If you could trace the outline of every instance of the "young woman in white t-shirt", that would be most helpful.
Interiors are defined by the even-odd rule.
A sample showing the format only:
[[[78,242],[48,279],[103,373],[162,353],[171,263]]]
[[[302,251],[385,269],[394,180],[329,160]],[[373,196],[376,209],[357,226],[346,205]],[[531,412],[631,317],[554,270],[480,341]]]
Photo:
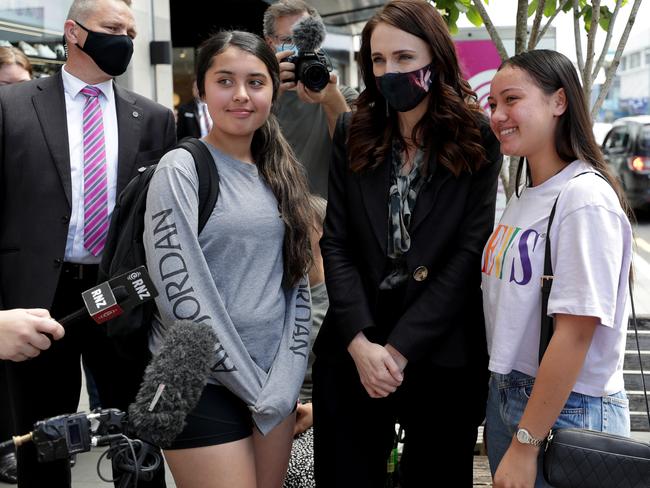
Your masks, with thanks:
[[[577,427],[629,435],[629,413],[622,372],[628,313],[628,281],[632,252],[632,231],[622,190],[608,169],[592,133],[590,116],[575,68],[565,56],[554,51],[540,50],[517,55],[504,62],[493,80],[490,91],[491,125],[504,154],[525,158],[526,184],[512,199],[484,249],[482,265],[482,283],[490,362],[491,377],[486,426],[488,454],[495,487],[546,487],[541,471],[544,441],[551,427]],[[554,318],[554,333],[540,365],[539,354],[541,299],[540,288],[549,215],[557,198],[557,209],[549,232],[554,276],[547,313]],[[517,181],[525,164],[521,161]]]

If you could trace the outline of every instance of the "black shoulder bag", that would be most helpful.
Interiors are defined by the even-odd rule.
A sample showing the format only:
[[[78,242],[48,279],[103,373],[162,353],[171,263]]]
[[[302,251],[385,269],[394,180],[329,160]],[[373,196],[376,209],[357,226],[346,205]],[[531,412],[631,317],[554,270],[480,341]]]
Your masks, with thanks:
[[[585,429],[569,428],[551,430],[546,445],[543,466],[544,477],[548,483],[557,488],[650,488],[650,445],[621,436]],[[545,247],[544,273],[541,281],[542,293],[541,324],[539,358],[540,363],[553,333],[553,319],[546,314],[553,277],[550,243],[550,231],[557,203],[557,197],[549,217]],[[637,348],[641,365],[641,373],[649,422],[650,414],[641,358],[635,310],[630,280],[629,286]],[[576,177],[587,173],[579,173]]]

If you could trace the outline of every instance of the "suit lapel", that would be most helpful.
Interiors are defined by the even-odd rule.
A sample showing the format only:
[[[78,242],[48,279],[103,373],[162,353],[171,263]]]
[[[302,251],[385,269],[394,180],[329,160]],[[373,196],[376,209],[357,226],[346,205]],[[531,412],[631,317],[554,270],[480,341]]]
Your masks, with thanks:
[[[60,71],[55,75],[44,79],[37,84],[40,92],[33,96],[32,102],[47,144],[59,175],[67,199],[70,206],[72,201],[71,176],[66,109],[62,75]]]
[[[362,196],[367,213],[376,237],[384,254],[386,253],[388,234],[388,196],[390,181],[390,170],[391,162],[390,158],[386,158],[380,166],[372,170],[362,173],[359,177]]]
[[[139,146],[141,126],[141,121],[144,116],[143,110],[137,106],[134,97],[114,83],[114,87],[119,140],[118,157],[117,194],[121,192],[129,181],[132,175]]]
[[[424,184],[419,193],[417,199],[409,231],[410,236],[414,234],[418,227],[425,219],[434,207],[440,188],[452,177],[452,173],[445,167],[436,163],[436,156],[432,153],[429,163],[429,170],[432,177],[430,181]]]

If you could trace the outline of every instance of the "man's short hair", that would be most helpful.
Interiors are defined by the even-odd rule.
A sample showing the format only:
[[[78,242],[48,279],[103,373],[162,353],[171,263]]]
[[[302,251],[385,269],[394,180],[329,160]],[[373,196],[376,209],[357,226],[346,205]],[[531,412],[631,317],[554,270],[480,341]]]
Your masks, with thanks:
[[[320,18],[320,17],[316,9],[302,0],[280,0],[269,6],[266,10],[263,17],[263,33],[265,37],[272,37],[276,35],[275,30],[275,23],[278,18],[306,13],[310,16],[316,18]]]
[[[86,20],[91,15],[95,8],[98,0],[74,0],[69,10],[67,18],[73,20],[82,22]],[[132,0],[116,0],[121,1],[131,8]]]

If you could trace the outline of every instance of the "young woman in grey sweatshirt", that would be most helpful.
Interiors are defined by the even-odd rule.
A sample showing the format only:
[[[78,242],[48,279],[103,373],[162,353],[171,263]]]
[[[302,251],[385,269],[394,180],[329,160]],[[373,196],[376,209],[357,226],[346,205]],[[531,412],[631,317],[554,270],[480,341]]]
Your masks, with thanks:
[[[153,353],[158,351],[170,326],[180,320],[210,323],[218,337],[211,377],[195,409],[187,416],[187,425],[165,454],[178,487],[224,488],[280,487],[286,470],[295,419],[294,410],[307,363],[311,317],[309,288],[305,277],[311,258],[309,251],[310,214],[305,177],[270,112],[279,87],[279,67],[274,54],[261,38],[247,32],[220,32],[203,43],[197,59],[197,82],[200,95],[206,103],[215,125],[203,140],[212,154],[220,176],[219,198],[205,228],[198,234],[198,177],[191,154],[180,148],[162,157],[149,187],[144,236],[148,267],[160,294],[156,301],[158,312],[149,342]]]

